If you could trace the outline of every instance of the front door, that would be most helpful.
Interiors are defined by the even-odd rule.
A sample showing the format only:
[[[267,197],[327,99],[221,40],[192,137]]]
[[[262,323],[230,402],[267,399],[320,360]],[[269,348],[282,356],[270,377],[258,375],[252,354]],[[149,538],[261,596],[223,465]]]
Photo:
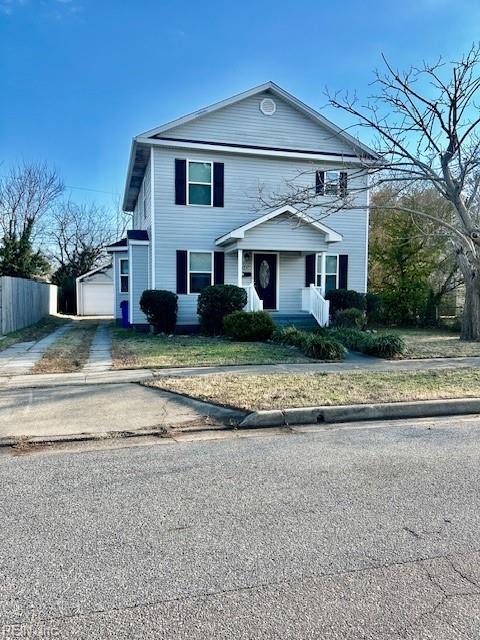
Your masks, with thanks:
[[[263,301],[263,309],[277,309],[277,255],[269,253],[254,253],[253,275],[255,288],[259,296]]]

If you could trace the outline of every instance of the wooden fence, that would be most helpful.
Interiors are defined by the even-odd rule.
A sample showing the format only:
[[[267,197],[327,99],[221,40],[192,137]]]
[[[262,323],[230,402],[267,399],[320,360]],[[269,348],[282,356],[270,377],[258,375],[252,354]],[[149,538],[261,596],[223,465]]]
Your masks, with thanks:
[[[26,279],[3,276],[0,279],[0,335],[15,331],[32,324],[49,314],[57,312],[57,286]]]

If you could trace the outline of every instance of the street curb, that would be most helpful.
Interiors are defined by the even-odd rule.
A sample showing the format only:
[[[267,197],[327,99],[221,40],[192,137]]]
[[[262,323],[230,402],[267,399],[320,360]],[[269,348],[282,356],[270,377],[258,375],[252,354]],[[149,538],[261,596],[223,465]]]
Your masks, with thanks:
[[[27,436],[11,437],[13,436],[0,437],[0,448],[21,446],[59,444],[74,442],[107,441],[112,441],[116,439],[121,439],[150,436],[168,439],[170,434],[161,427],[156,429],[141,429],[137,431],[118,431],[98,433],[65,434],[61,435]]]
[[[248,414],[238,427],[289,426],[299,424],[330,423],[392,419],[422,418],[474,414],[480,413],[480,398],[468,398],[466,399],[432,400],[408,402],[331,406],[327,406],[256,411]]]

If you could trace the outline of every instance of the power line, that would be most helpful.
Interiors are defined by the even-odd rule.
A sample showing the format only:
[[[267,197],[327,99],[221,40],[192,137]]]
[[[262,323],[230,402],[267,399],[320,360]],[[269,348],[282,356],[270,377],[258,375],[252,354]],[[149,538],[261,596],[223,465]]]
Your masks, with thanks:
[[[65,188],[70,189],[87,191],[99,193],[106,194],[114,196],[118,196],[120,194],[107,191],[90,188],[74,186],[70,185],[65,185]]]

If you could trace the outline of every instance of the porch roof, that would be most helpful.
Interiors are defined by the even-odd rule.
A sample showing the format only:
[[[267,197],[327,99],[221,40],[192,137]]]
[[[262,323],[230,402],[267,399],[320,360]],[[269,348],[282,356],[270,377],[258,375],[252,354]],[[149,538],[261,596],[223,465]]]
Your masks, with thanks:
[[[282,215],[287,214],[301,221],[310,225],[314,228],[324,233],[326,242],[337,242],[342,240],[343,236],[324,224],[315,220],[308,215],[298,210],[290,205],[285,205],[274,210],[252,221],[234,229],[228,233],[216,239],[215,243],[219,246],[224,246],[236,241],[244,238],[246,232],[275,218]]]

